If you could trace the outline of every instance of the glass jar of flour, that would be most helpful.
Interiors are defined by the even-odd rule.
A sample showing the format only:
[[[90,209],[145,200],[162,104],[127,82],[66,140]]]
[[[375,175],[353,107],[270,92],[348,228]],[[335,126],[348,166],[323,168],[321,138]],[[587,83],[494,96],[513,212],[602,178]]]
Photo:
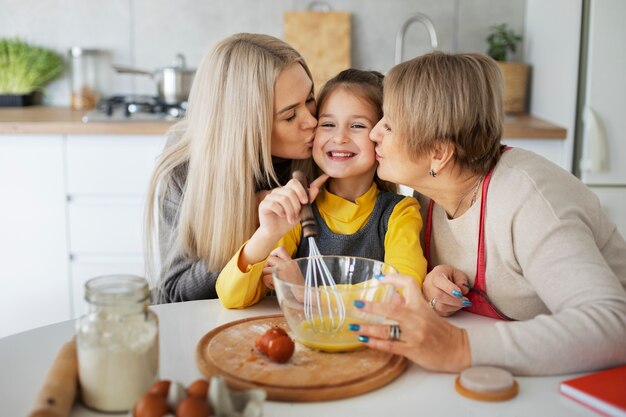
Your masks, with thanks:
[[[88,303],[88,311],[77,322],[77,332],[76,336],[81,394],[83,403],[90,408],[106,412],[123,412],[131,409],[134,403],[150,386],[157,379],[159,362],[158,323],[156,315],[148,308],[150,293],[147,281],[139,277],[127,275],[111,275],[90,279],[85,285],[85,298]]]

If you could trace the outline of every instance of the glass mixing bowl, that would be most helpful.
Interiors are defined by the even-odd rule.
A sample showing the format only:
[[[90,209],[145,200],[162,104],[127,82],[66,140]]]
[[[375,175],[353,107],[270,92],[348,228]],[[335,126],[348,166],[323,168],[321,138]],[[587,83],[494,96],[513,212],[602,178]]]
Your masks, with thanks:
[[[358,333],[348,329],[348,324],[382,323],[389,322],[383,318],[363,312],[354,306],[354,300],[390,302],[395,288],[379,279],[387,274],[397,272],[390,264],[365,258],[342,256],[314,256],[291,260],[276,266],[273,270],[274,285],[280,307],[292,332],[300,343],[312,349],[331,352],[342,352],[355,350],[364,346],[358,339]]]

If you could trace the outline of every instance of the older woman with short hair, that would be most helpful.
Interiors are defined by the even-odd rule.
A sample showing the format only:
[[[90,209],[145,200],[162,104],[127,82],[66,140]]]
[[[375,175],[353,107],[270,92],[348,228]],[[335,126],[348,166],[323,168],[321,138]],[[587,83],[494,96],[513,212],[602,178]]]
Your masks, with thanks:
[[[403,355],[428,369],[457,372],[471,365],[495,365],[523,375],[559,374],[596,369],[626,363],[626,242],[603,211],[597,197],[574,176],[532,152],[501,146],[503,123],[501,74],[494,60],[479,54],[448,54],[435,52],[395,66],[387,75],[384,88],[384,117],[371,132],[379,163],[378,174],[382,179],[410,186],[418,193],[424,217],[424,250],[431,270],[424,281],[423,292],[406,276],[390,276],[385,279],[403,289],[402,302],[390,304],[364,303],[362,309],[397,320],[399,326],[361,325],[358,331],[362,341],[370,347]],[[440,318],[462,309],[500,320],[489,326],[461,329]]]

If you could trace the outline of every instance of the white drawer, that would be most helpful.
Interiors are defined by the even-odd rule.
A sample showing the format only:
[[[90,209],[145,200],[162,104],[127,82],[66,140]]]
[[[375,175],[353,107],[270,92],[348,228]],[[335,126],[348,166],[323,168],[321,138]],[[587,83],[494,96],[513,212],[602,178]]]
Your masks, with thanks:
[[[68,202],[69,224],[69,244],[71,256],[82,255],[125,255],[142,256],[143,250],[143,218],[144,198],[91,198],[85,197],[83,198],[73,198]]]
[[[138,195],[145,194],[147,189],[149,180],[157,158],[162,152],[166,138],[162,136],[142,136],[138,135],[126,136],[121,135],[111,136],[89,135],[91,136],[67,136],[67,159],[68,195],[91,195],[95,194],[114,195]]]
[[[127,274],[140,276],[144,276],[144,265],[141,258],[131,257],[119,257],[115,258],[99,257],[91,257],[87,258],[81,257],[77,257],[70,265],[72,288],[72,318],[78,318],[86,312],[87,303],[84,298],[84,287],[86,282],[92,278],[105,275],[118,274]]]

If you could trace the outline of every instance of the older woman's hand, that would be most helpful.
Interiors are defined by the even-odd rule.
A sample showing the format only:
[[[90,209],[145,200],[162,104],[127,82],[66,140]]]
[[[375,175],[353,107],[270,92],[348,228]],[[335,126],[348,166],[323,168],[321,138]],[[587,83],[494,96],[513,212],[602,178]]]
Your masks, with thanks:
[[[353,324],[348,327],[361,335],[360,339],[369,347],[383,351],[404,356],[421,366],[428,369],[449,372],[459,372],[471,365],[469,342],[465,330],[457,327],[437,315],[429,306],[422,296],[421,291],[414,279],[408,276],[393,274],[385,277],[384,281],[403,290],[404,298],[397,296],[396,301],[388,304],[372,302],[355,301],[355,306],[363,311],[373,314],[383,316],[396,321],[400,328],[399,340],[390,340],[391,330],[389,325],[375,325]]]
[[[423,293],[424,297],[429,304],[440,316],[445,317],[450,316],[461,308],[471,306],[470,300],[464,297],[469,291],[469,280],[466,274],[459,270],[447,265],[438,265],[426,276],[423,285]]]

